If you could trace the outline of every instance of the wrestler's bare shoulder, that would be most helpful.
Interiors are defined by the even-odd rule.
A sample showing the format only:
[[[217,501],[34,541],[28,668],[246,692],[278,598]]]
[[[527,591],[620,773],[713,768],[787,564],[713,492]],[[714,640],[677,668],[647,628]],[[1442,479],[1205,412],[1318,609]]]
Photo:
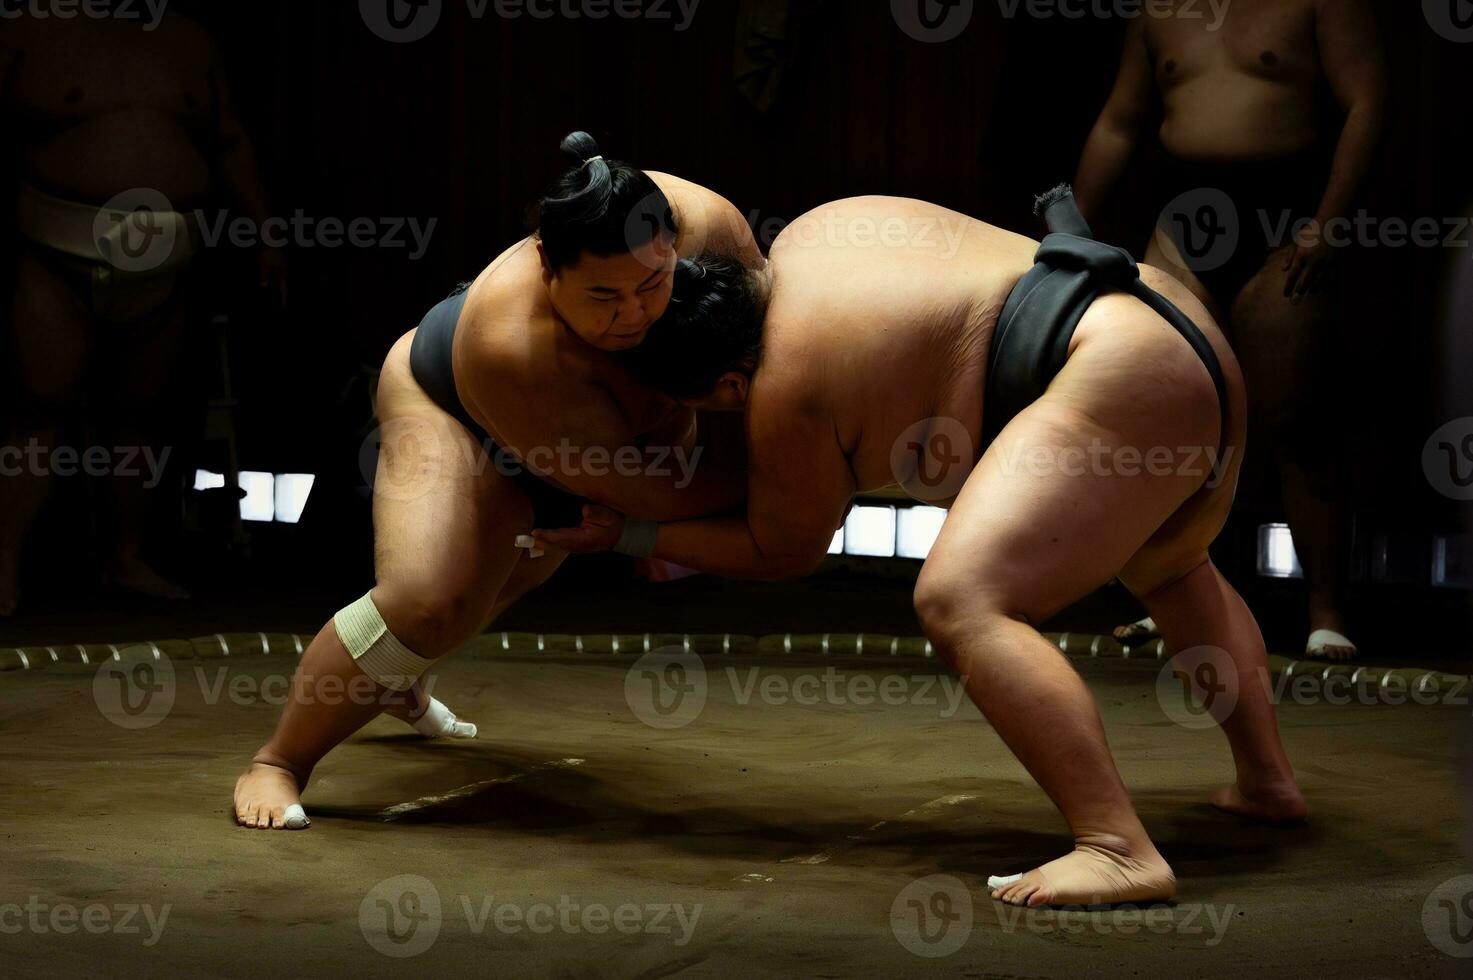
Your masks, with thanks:
[[[760,261],[749,225],[741,213],[728,199],[706,187],[676,176],[656,171],[645,171],[666,196],[676,217],[680,232],[676,245],[677,253],[684,258],[709,253],[740,256]]]

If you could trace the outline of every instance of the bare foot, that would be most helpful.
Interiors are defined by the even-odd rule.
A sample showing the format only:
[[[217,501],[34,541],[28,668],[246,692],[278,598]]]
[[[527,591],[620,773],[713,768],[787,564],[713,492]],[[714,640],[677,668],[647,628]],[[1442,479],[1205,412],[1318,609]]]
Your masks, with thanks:
[[[1210,799],[1212,805],[1227,812],[1254,820],[1281,824],[1298,823],[1304,821],[1307,815],[1307,806],[1295,783],[1290,779],[1247,791],[1236,784],[1225,787],[1214,793]]]
[[[1170,900],[1176,893],[1175,875],[1154,847],[1138,858],[1128,853],[1130,849],[1119,842],[1120,846],[1078,843],[1070,854],[1021,875],[988,879],[992,897],[1009,904],[1035,907],[1043,905],[1082,906],[1153,903]]]
[[[185,600],[191,598],[187,591],[165,579],[143,561],[134,560],[116,562],[104,576],[105,585],[152,598],[171,600]]]
[[[237,823],[244,827],[256,829],[305,829],[310,826],[310,822],[300,804],[300,792],[303,781],[286,768],[261,762],[253,762],[247,771],[239,777],[235,788],[234,801]]]

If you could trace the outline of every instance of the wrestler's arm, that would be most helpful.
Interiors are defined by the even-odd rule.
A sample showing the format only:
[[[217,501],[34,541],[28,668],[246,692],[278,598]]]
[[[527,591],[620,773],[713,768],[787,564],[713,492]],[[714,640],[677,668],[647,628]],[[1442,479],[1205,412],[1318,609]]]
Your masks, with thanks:
[[[681,229],[677,247],[681,257],[686,258],[701,254],[719,254],[739,259],[749,268],[760,268],[766,263],[746,220],[731,202],[708,188],[669,174],[646,171],[678,209],[681,217]]]
[[[206,40],[209,53],[209,85],[214,127],[214,167],[221,183],[232,204],[253,221],[257,229],[263,228],[270,217],[269,201],[260,173],[255,149],[236,111],[221,57],[211,41]],[[273,278],[281,300],[285,305],[285,264],[280,251],[263,243],[257,252],[258,282],[263,289],[272,286]]]
[[[832,417],[794,384],[790,394],[755,384],[747,415],[750,468],[746,514],[660,524],[653,556],[679,565],[725,577],[772,580],[798,578],[810,573],[824,560],[836,528],[841,525],[855,489],[851,469],[835,432]]]
[[[740,506],[746,493],[742,476],[717,460],[708,460],[701,446],[684,453],[648,440],[624,414],[611,394],[599,385],[580,379],[545,375],[525,352],[496,348],[480,340],[463,355],[467,376],[479,379],[465,406],[474,419],[496,435],[499,443],[536,472],[545,472],[568,490],[639,519],[680,520],[705,514],[726,512]],[[563,446],[577,452],[564,454]]]
[[[1129,27],[1115,84],[1102,111],[1087,140],[1074,181],[1074,194],[1080,210],[1089,221],[1096,220],[1103,205],[1124,175],[1156,103],[1154,78],[1145,33],[1144,18],[1136,18]]]
[[[1321,65],[1336,101],[1345,114],[1345,125],[1341,128],[1329,181],[1317,215],[1321,228],[1328,220],[1348,216],[1374,159],[1386,121],[1386,57],[1374,17],[1364,0],[1320,0],[1315,22],[1315,39],[1319,47]]]

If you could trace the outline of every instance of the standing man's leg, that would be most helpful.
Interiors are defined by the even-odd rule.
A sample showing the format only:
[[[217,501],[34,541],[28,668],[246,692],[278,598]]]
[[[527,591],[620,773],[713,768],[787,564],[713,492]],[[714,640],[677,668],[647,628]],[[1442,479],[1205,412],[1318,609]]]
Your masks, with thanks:
[[[20,597],[19,571],[25,540],[51,488],[51,454],[78,405],[91,348],[90,319],[67,280],[33,252],[38,246],[22,245],[10,313],[8,348],[14,351],[12,398],[15,410],[0,430],[0,449],[6,452],[0,477],[0,618],[14,613]]]
[[[1345,609],[1351,520],[1340,471],[1340,436],[1328,409],[1343,403],[1322,401],[1336,387],[1328,382],[1335,366],[1327,361],[1335,355],[1329,342],[1335,310],[1334,295],[1327,291],[1307,295],[1297,305],[1284,296],[1284,254],[1275,254],[1242,291],[1233,305],[1231,334],[1248,382],[1250,403],[1258,446],[1272,446],[1279,468],[1283,502],[1308,591],[1310,632],[1319,634],[1314,655],[1336,660],[1353,658],[1358,650],[1346,637]]]

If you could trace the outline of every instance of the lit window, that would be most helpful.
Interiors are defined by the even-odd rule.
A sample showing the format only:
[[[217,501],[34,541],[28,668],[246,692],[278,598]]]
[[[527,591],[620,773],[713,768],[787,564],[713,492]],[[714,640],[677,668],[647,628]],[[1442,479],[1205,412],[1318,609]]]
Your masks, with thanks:
[[[275,492],[274,511],[275,521],[293,524],[299,523],[315,481],[315,476],[310,474],[283,474],[275,476]]]
[[[924,560],[929,554],[941,530],[948,512],[940,507],[916,506],[899,510],[897,517],[897,553],[900,557]]]
[[[1261,576],[1279,578],[1303,578],[1303,573],[1297,556],[1289,527],[1285,524],[1269,524],[1260,526],[1258,548],[1258,571]]]
[[[852,509],[844,527],[844,552],[849,555],[875,557],[894,557],[896,547],[896,511],[894,507],[857,506]]]
[[[242,520],[260,522],[271,522],[275,516],[275,476],[270,473],[250,471],[242,471],[239,475],[239,483],[246,495],[240,502],[240,512]]]

